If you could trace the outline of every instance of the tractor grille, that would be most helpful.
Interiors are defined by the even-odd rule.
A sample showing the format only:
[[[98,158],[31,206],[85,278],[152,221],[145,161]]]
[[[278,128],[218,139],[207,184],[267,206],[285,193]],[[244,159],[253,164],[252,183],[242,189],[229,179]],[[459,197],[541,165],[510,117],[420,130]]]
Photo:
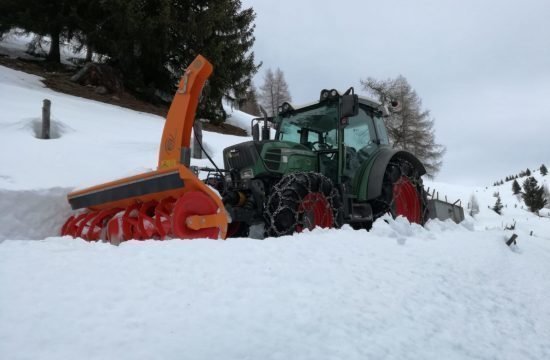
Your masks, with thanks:
[[[227,148],[224,151],[224,164],[227,169],[238,169],[238,170],[246,168],[253,167],[258,160],[258,151],[254,146],[254,142],[250,141]]]
[[[266,167],[270,170],[279,170],[280,165],[281,161],[281,149],[272,149],[267,151],[266,151],[265,155],[265,159],[264,159]]]

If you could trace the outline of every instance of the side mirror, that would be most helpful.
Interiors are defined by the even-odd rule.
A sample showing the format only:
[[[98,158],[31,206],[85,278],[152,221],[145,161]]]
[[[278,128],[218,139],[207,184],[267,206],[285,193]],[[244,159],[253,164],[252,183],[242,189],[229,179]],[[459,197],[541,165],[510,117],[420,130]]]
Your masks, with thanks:
[[[251,126],[251,130],[253,141],[257,142],[258,140],[259,142],[260,136],[259,123],[256,122],[256,123]]]
[[[341,118],[348,117],[356,116],[358,114],[359,110],[359,100],[358,95],[352,94],[346,94],[341,96]]]

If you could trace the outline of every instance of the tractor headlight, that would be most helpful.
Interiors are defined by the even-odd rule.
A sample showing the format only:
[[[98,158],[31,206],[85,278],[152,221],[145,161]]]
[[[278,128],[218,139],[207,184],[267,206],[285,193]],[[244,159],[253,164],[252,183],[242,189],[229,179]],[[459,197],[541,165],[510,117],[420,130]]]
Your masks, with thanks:
[[[285,102],[284,104],[283,102],[282,109],[283,107],[283,112],[287,112],[292,110],[292,106],[287,102]]]
[[[253,170],[251,169],[245,169],[240,172],[240,176],[242,180],[252,179],[254,176]]]
[[[286,102],[284,102],[284,103],[280,105],[278,109],[279,109],[279,114],[283,115],[283,116],[288,113],[294,110],[294,109],[290,103]]]

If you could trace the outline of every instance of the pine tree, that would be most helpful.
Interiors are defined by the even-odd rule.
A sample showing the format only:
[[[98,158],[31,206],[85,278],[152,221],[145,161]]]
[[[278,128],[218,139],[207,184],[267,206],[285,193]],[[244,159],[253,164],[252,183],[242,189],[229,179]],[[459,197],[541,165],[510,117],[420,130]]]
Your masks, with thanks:
[[[60,62],[59,46],[61,38],[74,39],[106,58],[110,64],[122,73],[125,86],[134,93],[149,100],[156,101],[170,99],[176,84],[185,69],[198,54],[202,54],[213,63],[215,69],[205,89],[197,113],[198,117],[206,118],[215,123],[224,122],[226,115],[221,104],[225,94],[234,94],[236,99],[243,98],[250,85],[250,80],[261,65],[256,64],[253,51],[255,14],[252,8],[241,9],[241,0],[71,0],[32,1],[28,0],[0,0],[0,35],[14,27],[19,27],[42,36],[51,36],[52,44],[48,57],[51,61]],[[88,60],[91,60],[92,51],[88,51]]]
[[[512,185],[512,189],[514,195],[515,194],[516,195],[521,193],[521,187],[517,181],[518,180],[514,180],[514,181]]]
[[[255,87],[252,83],[247,91],[245,98],[240,102],[239,107],[240,110],[249,114],[256,116],[260,116],[259,105],[257,99],[257,92]]]
[[[445,147],[435,142],[434,120],[431,116],[429,110],[422,109],[422,102],[416,91],[412,89],[405,77],[400,76],[396,78],[381,81],[371,78],[361,82],[365,90],[377,97],[380,102],[387,103],[394,100],[398,102],[399,106],[390,108],[391,115],[386,120],[386,126],[394,147],[406,150],[410,152],[420,159],[425,166],[429,176],[433,177],[440,170],[442,163],[442,158],[445,152]]]
[[[525,172],[526,177],[527,176],[531,176],[531,172],[529,168],[527,168]]]
[[[212,122],[217,124],[223,122],[226,116],[222,104],[223,95],[230,92],[238,99],[244,97],[250,85],[252,76],[256,73],[260,65],[256,65],[252,47],[255,41],[254,32],[255,11],[251,8],[241,9],[241,0],[211,0],[207,2],[203,0],[172,0],[177,4],[188,9],[182,13],[174,24],[179,29],[178,36],[184,40],[174,40],[177,45],[171,64],[182,72],[196,54],[202,54],[213,63],[215,70],[209,81],[205,91],[206,96],[199,109],[199,116],[207,118]],[[179,53],[187,60],[181,62],[178,58]]]
[[[107,55],[110,64],[121,70],[126,86],[141,96],[151,100],[171,99],[174,87],[185,69],[198,54],[205,56],[214,66],[214,71],[203,91],[203,96],[197,110],[197,117],[205,118],[216,124],[223,122],[227,116],[222,105],[223,96],[230,93],[236,99],[243,98],[250,84],[250,80],[259,67],[255,62],[252,46],[254,42],[254,24],[255,14],[252,8],[241,9],[240,0],[139,0],[100,1],[109,15],[101,21],[100,34],[93,37],[86,33],[86,38],[92,40],[96,52]]]
[[[493,210],[498,214],[501,215],[501,211],[503,207],[500,196],[501,195],[497,195],[497,199],[495,204],[492,209]]]
[[[540,173],[544,176],[546,176],[548,174],[548,170],[544,164],[542,164],[540,168]]]
[[[76,1],[62,0],[36,1],[30,0],[3,0],[0,4],[0,35],[5,32],[10,30],[15,27],[21,28],[28,32],[32,32],[40,36],[50,36],[50,48],[47,55],[47,60],[56,63],[60,63],[60,44],[62,37],[71,37],[71,30],[73,30],[76,22],[75,13]]]
[[[531,212],[537,213],[541,209],[547,204],[547,200],[545,198],[544,190],[543,186],[538,186],[537,180],[533,177],[529,177],[524,181],[523,186],[523,190],[522,197],[525,203],[529,208]]]
[[[258,95],[258,99],[261,105],[265,108],[269,115],[274,116],[278,116],[278,108],[282,103],[291,101],[291,98],[286,81],[284,77],[284,74],[278,67],[274,73],[271,69],[267,69],[264,79],[264,83],[260,87],[260,92]]]
[[[546,208],[550,208],[550,191],[547,185],[545,184],[543,187],[544,199],[545,197],[546,202],[545,206]]]

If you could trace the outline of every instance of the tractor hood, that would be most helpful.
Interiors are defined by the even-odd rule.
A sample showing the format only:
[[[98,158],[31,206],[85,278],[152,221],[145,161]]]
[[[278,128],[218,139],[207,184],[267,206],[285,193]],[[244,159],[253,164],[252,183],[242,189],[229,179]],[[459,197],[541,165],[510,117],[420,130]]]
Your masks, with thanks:
[[[263,175],[276,173],[281,175],[289,172],[298,171],[317,171],[317,155],[311,150],[303,145],[287,141],[267,140],[265,141],[249,141],[226,148],[223,153],[225,169],[241,173],[241,177],[252,178]]]

